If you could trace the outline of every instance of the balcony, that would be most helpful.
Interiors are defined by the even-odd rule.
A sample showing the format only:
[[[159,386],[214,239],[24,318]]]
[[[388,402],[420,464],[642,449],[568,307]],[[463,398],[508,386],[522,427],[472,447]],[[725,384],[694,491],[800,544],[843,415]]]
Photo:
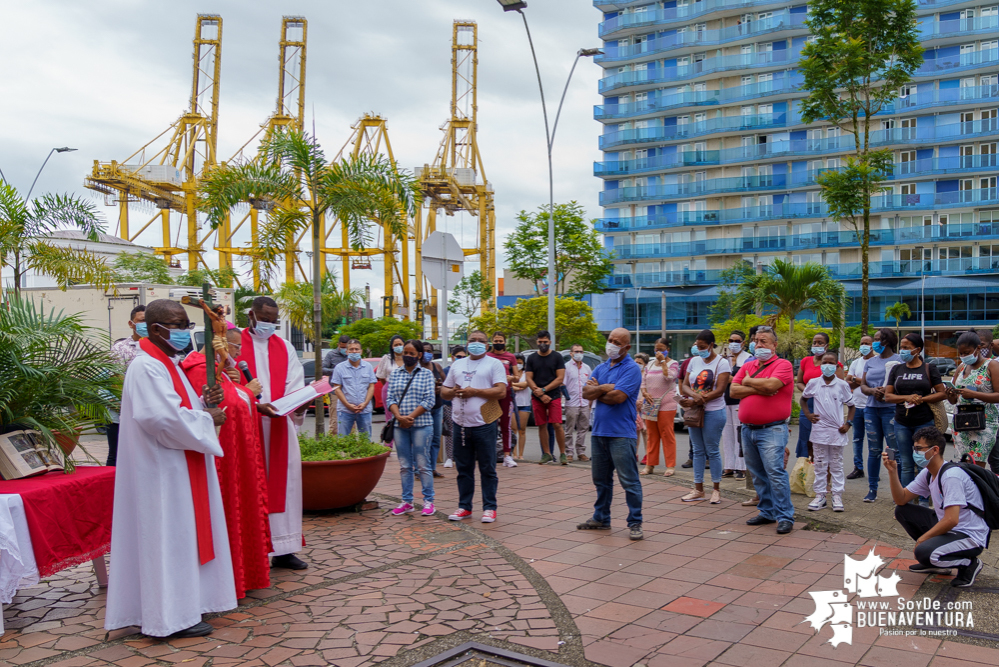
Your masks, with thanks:
[[[913,94],[895,100],[884,108],[879,114],[891,114],[912,111],[940,106],[970,105],[983,103],[987,104],[999,102],[999,86],[991,85],[956,88],[927,90]]]
[[[914,77],[934,76],[941,73],[948,74],[953,72],[964,71],[992,65],[999,62],[999,49],[992,48],[987,50],[942,57],[925,61],[915,73]]]
[[[924,41],[942,38],[970,36],[999,31],[999,16],[990,16],[967,19],[959,19],[943,21],[938,21],[932,16],[919,20],[918,24],[919,38]]]
[[[915,194],[902,195],[898,194],[878,195],[872,198],[872,211],[881,212],[887,211],[928,210],[941,207],[951,208],[973,206],[992,206],[999,205],[999,188],[982,188],[939,193]]]
[[[665,35],[637,44],[625,46],[618,46],[614,43],[609,43],[604,46],[605,55],[596,57],[596,62],[614,62],[652,57],[677,49],[693,47],[704,47],[720,45],[766,34],[789,30],[807,30],[804,23],[807,14],[801,13],[792,14],[786,10],[775,12],[772,17],[714,30],[689,30]]]
[[[816,202],[806,203],[786,203],[749,207],[715,210],[676,212],[650,216],[641,216],[629,218],[601,218],[594,224],[597,231],[607,233],[650,230],[676,227],[727,224],[746,222],[777,220],[821,218],[826,216],[827,208],[825,204]]]
[[[980,274],[999,274],[999,257],[978,257],[941,260],[908,260],[877,262],[869,262],[869,276],[874,279],[883,278],[938,276]],[[862,270],[861,263],[851,263],[847,264],[831,264],[827,266],[834,277],[842,279],[860,279]]]
[[[788,50],[710,57],[699,61],[677,66],[616,73],[601,79],[597,90],[604,95],[614,90],[645,85],[650,86],[667,84],[680,80],[727,71],[772,67],[785,67],[797,60],[797,53],[793,53]]]
[[[787,121],[787,113],[773,113],[723,117],[692,123],[625,130],[621,130],[603,135],[599,138],[599,149],[605,150],[624,145],[650,143],[659,143],[721,132],[753,131],[764,128],[786,127]]]
[[[784,189],[788,187],[788,179],[786,174],[772,174],[768,175],[745,176],[711,179],[684,183],[626,187],[602,191],[600,195],[600,206],[610,206],[618,203],[667,200],[679,197],[693,197],[714,194],[764,191],[776,189]]]
[[[622,276],[630,281],[628,286],[647,288],[669,286],[699,285],[718,284],[721,280],[721,270],[691,270],[637,273],[633,276]]]

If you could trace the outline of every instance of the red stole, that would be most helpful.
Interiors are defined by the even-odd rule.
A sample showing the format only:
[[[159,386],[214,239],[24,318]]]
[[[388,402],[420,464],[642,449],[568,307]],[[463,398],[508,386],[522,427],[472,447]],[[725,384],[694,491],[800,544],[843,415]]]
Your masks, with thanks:
[[[288,417],[270,419],[270,453],[268,471],[268,486],[269,514],[284,513],[286,506],[287,480],[289,455],[288,450]],[[288,355],[284,344],[279,337],[272,335],[268,340],[268,364],[270,376],[270,401],[284,397],[288,366]],[[258,374],[253,339],[248,329],[244,329],[241,338],[241,356],[237,359],[247,362],[251,375],[256,378]]]
[[[185,454],[191,487],[194,510],[199,559],[201,566],[215,558],[213,543],[206,463],[204,454],[186,449]],[[146,337],[140,340],[141,349],[164,365],[170,374],[175,391],[179,394],[181,400],[180,407],[193,409],[189,396],[176,367],[166,354]]]

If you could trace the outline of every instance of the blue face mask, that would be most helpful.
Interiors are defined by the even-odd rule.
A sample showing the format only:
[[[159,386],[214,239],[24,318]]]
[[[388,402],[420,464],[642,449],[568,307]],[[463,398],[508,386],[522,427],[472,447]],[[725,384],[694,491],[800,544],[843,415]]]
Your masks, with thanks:
[[[866,356],[871,353],[872,349],[870,345],[862,345],[859,347],[859,351],[862,356]]]
[[[755,342],[750,342],[749,346],[748,347],[749,354],[754,355],[755,355],[756,346]]]
[[[883,344],[879,341],[875,341],[872,348],[875,353],[880,355],[884,352],[885,348]]]
[[[254,329],[253,333],[257,336],[263,339],[269,339],[276,331],[278,325],[274,323],[262,322],[257,321],[254,325]]]
[[[711,353],[711,349],[701,350],[695,345],[691,349],[692,356],[698,356],[704,359],[709,357]]]
[[[920,468],[924,468],[928,465],[928,461],[925,456],[923,452],[917,451],[913,451],[913,455],[912,453],[914,463]]]
[[[361,359],[361,353],[348,353],[347,357],[349,361],[354,362],[359,362]]]
[[[837,366],[834,364],[822,364],[820,367],[821,372],[824,377],[829,378],[834,376],[836,372]]]
[[[971,365],[976,364],[980,357],[976,354],[971,354],[973,355],[962,356],[961,361],[966,365]]]
[[[423,355],[423,362],[428,363],[432,362],[433,358],[433,353],[425,352]]]
[[[186,329],[174,330],[176,329],[167,329],[170,334],[166,342],[172,348],[178,352],[186,348],[191,342],[191,338],[190,331]]]
[[[135,330],[136,334],[142,338],[148,338],[148,325],[144,322],[139,323],[135,323]]]
[[[913,359],[913,355],[912,350],[904,349],[899,350],[899,355],[902,361],[907,363]]]
[[[470,355],[477,356],[485,354],[486,350],[486,344],[482,342],[471,342],[467,345],[467,349]]]
[[[822,346],[812,346],[811,351],[814,356],[818,356],[824,354],[826,350],[826,348]]]
[[[394,346],[392,351],[396,354],[402,354],[404,349],[404,346],[400,345],[398,346]]]

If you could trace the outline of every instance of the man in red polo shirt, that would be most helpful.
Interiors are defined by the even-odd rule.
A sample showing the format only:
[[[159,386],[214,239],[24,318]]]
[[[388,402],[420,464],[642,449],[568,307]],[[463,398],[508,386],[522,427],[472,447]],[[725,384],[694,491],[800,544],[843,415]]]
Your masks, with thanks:
[[[794,507],[791,501],[788,473],[785,468],[789,453],[786,447],[789,435],[787,421],[790,417],[794,388],[794,375],[791,363],[776,356],[777,337],[772,327],[760,326],[756,335],[755,358],[742,366],[731,383],[731,397],[741,400],[739,415],[742,426],[742,445],[747,467],[751,474],[759,499],[757,516],[747,521],[750,526],[777,523],[777,534],[787,534],[793,529]]]

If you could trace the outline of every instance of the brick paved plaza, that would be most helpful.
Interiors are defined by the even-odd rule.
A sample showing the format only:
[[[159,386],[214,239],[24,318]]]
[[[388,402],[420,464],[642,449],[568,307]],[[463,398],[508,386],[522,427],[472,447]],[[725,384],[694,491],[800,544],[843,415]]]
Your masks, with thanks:
[[[457,504],[453,469],[437,482],[436,517],[387,515],[400,493],[397,466],[393,457],[375,494],[382,509],[359,513],[306,517],[308,571],[276,571],[272,588],[251,593],[238,610],[209,618],[217,630],[211,637],[160,642],[122,629],[105,638],[103,623],[105,594],[98,588],[89,565],[68,570],[19,595],[4,612],[7,632],[0,641],[0,664],[141,667],[145,665],[334,665],[344,667],[412,665],[471,640],[567,665],[678,667],[706,665],[901,665],[905,667],[999,665],[999,650],[961,641],[879,635],[877,628],[854,628],[852,644],[829,645],[830,625],[817,634],[802,620],[815,609],[808,592],[843,588],[843,554],[866,553],[874,542],[847,532],[808,531],[800,521],[791,535],[777,536],[772,526],[750,528],[743,522],[756,513],[727,498],[719,505],[680,503],[687,488],[660,477],[645,479],[645,541],[628,541],[622,493],[616,495],[613,532],[576,532],[575,524],[589,515],[594,494],[585,465],[500,467],[499,520],[482,525],[479,511],[461,526],[445,517]],[[934,595],[946,582],[906,572],[911,552],[879,544],[877,551],[900,574],[899,595]],[[980,582],[995,587],[995,572],[987,570]]]

